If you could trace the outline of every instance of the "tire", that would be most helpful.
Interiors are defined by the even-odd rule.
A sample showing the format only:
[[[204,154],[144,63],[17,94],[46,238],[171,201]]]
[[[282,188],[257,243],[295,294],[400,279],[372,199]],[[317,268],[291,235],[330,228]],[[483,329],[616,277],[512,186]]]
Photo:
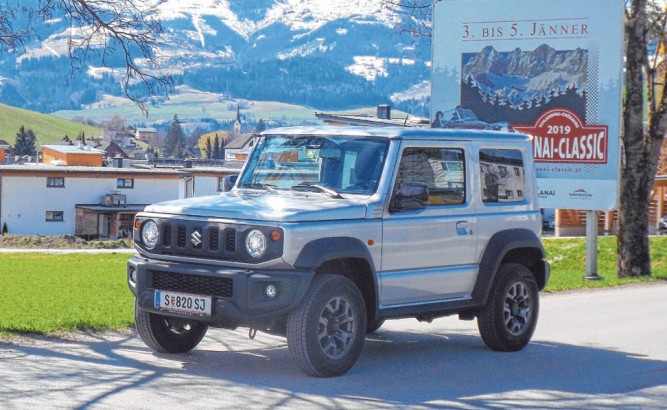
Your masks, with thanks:
[[[287,335],[288,347],[300,368],[309,375],[320,377],[330,377],[344,374],[356,363],[364,344],[366,329],[366,312],[364,300],[357,286],[350,280],[341,276],[329,274],[324,274],[315,277],[307,295],[299,308],[289,314],[287,324]]]
[[[539,293],[536,281],[531,272],[524,265],[508,263],[501,265],[497,274],[486,305],[478,314],[477,320],[480,333],[483,340],[488,347],[497,351],[518,351],[524,348],[529,342],[535,330],[539,312]]]
[[[184,353],[189,351],[196,347],[206,334],[208,327],[206,324],[190,320],[164,316],[148,312],[140,308],[135,299],[135,306],[134,315],[136,328],[141,338],[147,346],[156,351],[162,353]]]
[[[370,334],[374,333],[381,328],[385,321],[384,319],[378,319],[380,320],[375,319],[377,320],[371,322],[369,321],[367,325],[366,334]]]

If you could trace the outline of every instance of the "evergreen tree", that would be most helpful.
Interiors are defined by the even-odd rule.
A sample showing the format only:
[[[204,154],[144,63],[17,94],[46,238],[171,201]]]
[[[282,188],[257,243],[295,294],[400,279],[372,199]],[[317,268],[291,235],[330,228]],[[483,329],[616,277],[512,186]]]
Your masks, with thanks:
[[[82,129],[77,136],[77,141],[80,141],[82,145],[86,145],[85,133]]]
[[[220,140],[218,134],[216,134],[214,140],[213,146],[214,158],[219,159],[220,159],[220,148],[221,148],[220,144]]]
[[[214,154],[210,137],[207,137],[206,140],[206,145],[205,149],[206,153],[206,158],[208,159],[212,159]]]
[[[24,126],[21,126],[18,133],[16,135],[15,145],[14,147],[16,155],[22,156],[29,155],[29,156],[36,155],[36,143],[37,139],[34,133],[31,129],[26,130]]]
[[[176,115],[174,115],[173,119],[168,131],[165,141],[163,152],[165,156],[169,156],[180,157],[183,149],[185,145],[185,136],[181,124]]]
[[[255,131],[256,132],[258,133],[263,131],[266,130],[266,126],[262,119],[260,118],[256,126]]]

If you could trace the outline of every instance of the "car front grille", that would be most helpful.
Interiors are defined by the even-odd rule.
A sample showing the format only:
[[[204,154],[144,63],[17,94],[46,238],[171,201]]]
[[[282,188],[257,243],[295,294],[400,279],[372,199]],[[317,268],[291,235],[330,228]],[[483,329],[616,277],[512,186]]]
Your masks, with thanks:
[[[233,295],[233,280],[229,278],[205,276],[161,271],[149,271],[151,279],[150,287],[156,289],[187,293],[198,295],[206,295],[216,297],[231,298]]]
[[[237,249],[237,228],[220,223],[202,222],[179,220],[166,220],[158,221],[161,239],[157,247],[151,250],[152,253],[175,256],[180,256],[233,261],[238,261],[239,257]]]

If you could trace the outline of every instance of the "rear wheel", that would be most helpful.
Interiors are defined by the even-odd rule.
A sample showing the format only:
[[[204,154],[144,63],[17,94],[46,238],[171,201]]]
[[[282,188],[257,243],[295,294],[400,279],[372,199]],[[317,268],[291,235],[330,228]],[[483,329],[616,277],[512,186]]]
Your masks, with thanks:
[[[348,279],[338,275],[324,274],[315,278],[307,295],[301,306],[289,315],[287,325],[287,334],[288,346],[298,365],[302,370],[311,375],[321,377],[337,376],[346,373],[356,362],[363,347],[366,328],[366,317],[365,304],[361,294],[356,285]]]
[[[164,316],[148,312],[140,308],[135,300],[135,309],[134,313],[136,328],[141,338],[148,347],[158,352],[165,353],[184,353],[189,351],[196,347],[203,338],[207,331],[208,326],[204,323],[183,319]]]
[[[535,279],[529,270],[523,264],[501,264],[486,305],[478,314],[478,326],[482,339],[489,348],[499,351],[518,351],[526,346],[534,333],[539,313],[539,292]]]

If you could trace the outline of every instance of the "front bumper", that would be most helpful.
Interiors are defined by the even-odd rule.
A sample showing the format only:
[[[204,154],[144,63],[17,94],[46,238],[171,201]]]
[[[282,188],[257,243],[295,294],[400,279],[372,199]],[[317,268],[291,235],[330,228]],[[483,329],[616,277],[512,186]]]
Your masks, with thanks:
[[[163,315],[188,318],[204,322],[214,327],[235,328],[241,326],[263,329],[280,320],[300,303],[306,294],[314,272],[278,270],[257,270],[228,268],[178,262],[166,262],[149,259],[136,255],[128,261],[127,274],[128,286],[135,296],[140,307],[147,311]],[[170,291],[211,296],[213,305],[211,316],[191,316],[181,313],[156,309],[154,305],[154,293],[156,289]],[[265,290],[268,284],[274,285],[277,290],[275,297],[267,296]]]

